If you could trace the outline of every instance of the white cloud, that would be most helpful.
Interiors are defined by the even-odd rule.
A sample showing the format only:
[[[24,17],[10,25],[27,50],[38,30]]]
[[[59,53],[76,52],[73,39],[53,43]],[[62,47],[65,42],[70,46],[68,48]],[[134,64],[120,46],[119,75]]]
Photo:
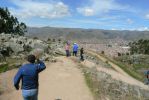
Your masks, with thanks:
[[[91,16],[99,14],[107,13],[112,10],[125,10],[129,8],[128,6],[125,6],[117,3],[116,0],[90,0],[90,4],[83,7],[81,7],[77,8],[77,11],[82,14],[86,16]]]
[[[140,31],[149,31],[149,27],[141,27],[136,30]]]
[[[48,18],[58,18],[70,15],[69,9],[67,5],[66,5],[62,2],[52,2],[54,1],[48,2],[39,2],[31,0],[12,0],[12,3],[16,5],[19,8],[10,8],[11,12],[17,16],[23,18],[33,17]]]
[[[128,29],[131,31],[149,31],[149,27],[139,27],[137,28]]]
[[[131,19],[129,18],[126,20],[128,24],[131,24],[135,22]]]
[[[90,16],[94,15],[94,13],[93,9],[89,8],[77,8],[78,12],[86,16]]]
[[[149,20],[149,14],[148,14],[145,16],[147,20],[148,18]]]

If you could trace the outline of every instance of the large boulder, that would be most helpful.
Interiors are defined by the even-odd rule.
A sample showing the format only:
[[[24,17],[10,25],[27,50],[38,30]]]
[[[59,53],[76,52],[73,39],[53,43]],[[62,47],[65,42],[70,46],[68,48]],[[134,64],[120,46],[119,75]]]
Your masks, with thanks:
[[[5,57],[11,55],[13,52],[12,48],[8,46],[5,45],[1,45],[0,48],[0,54],[4,56]]]
[[[36,39],[26,38],[28,37],[14,35],[6,34],[0,34],[0,43],[1,43],[6,46],[11,48],[14,52],[16,54],[17,54],[24,51],[30,52],[32,48],[33,49],[38,49],[36,48],[43,49],[46,53],[48,50],[48,45],[44,42],[40,40]]]
[[[1,33],[0,36],[0,42],[6,42],[10,40],[12,36],[11,34],[7,34]]]
[[[11,48],[14,53],[17,54],[24,51],[23,44],[20,44],[12,42],[6,42],[5,44],[6,46]]]
[[[5,57],[0,53],[0,62],[1,62],[5,61]]]
[[[43,49],[45,53],[46,51],[47,53],[48,48],[48,45],[43,42],[44,41],[38,40],[34,40],[31,45],[32,48],[35,49]]]

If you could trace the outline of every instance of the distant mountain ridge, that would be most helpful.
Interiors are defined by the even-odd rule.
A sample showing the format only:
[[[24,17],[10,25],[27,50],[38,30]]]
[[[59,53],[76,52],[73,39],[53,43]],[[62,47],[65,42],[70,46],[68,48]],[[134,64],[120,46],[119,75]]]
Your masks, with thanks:
[[[89,29],[73,28],[64,28],[48,27],[29,27],[27,28],[28,32],[28,33],[25,34],[28,36],[33,37],[37,37],[41,39],[56,38],[61,38],[69,40],[86,40],[90,39],[91,40],[108,39],[112,39],[117,38],[117,37],[122,38],[126,40],[132,40],[143,39],[141,38],[145,39],[149,39],[149,31],[136,31],[120,30],[110,30],[94,29]]]

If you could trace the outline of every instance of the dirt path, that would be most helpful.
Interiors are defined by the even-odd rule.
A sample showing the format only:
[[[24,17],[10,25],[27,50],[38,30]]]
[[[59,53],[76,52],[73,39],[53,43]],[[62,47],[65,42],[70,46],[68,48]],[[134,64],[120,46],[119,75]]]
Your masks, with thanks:
[[[87,52],[93,55],[94,55],[100,59],[104,62],[108,61],[108,62],[116,71],[109,69],[101,67],[97,67],[97,70],[100,71],[110,74],[112,77],[113,78],[117,80],[120,80],[129,84],[138,86],[144,89],[145,89],[149,90],[149,87],[146,85],[145,85],[141,82],[135,79],[131,76],[129,75],[124,71],[117,65],[113,63],[107,59],[103,57],[100,55],[98,55],[98,54],[91,51],[89,51]],[[92,62],[86,61],[86,63],[82,63],[87,66],[88,65],[94,65],[90,63]]]
[[[93,100],[92,94],[90,92],[87,86],[86,85],[84,78],[81,72],[77,67],[77,64],[70,60],[65,57],[60,57],[56,59],[59,60],[55,63],[49,64],[47,64],[47,68],[45,71],[41,73],[40,78],[39,98],[39,100],[53,100],[57,99],[68,100]],[[1,85],[5,86],[5,92],[1,95],[0,96],[0,100],[22,100],[21,93],[21,91],[15,91],[13,87],[12,86],[12,79],[14,75],[16,72],[16,70],[11,70],[13,71],[9,71],[0,75],[0,85],[3,84]],[[5,79],[7,80],[3,81],[5,77]]]
[[[89,51],[87,52],[93,55],[94,55],[100,59],[104,62],[108,61],[108,65],[109,63],[115,70],[124,75],[129,77],[129,75],[118,66],[110,61],[108,60],[104,57],[100,55],[98,55],[98,54],[91,51]]]

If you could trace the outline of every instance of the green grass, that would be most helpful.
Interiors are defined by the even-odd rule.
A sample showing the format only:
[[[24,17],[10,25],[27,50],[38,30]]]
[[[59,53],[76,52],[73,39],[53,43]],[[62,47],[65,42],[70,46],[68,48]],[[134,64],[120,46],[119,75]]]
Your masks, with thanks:
[[[97,85],[98,82],[96,82],[91,78],[93,78],[91,74],[92,73],[86,73],[84,70],[84,75],[86,83],[90,90],[94,98],[94,100],[97,100],[98,96],[99,96],[99,93],[95,90],[98,88]]]
[[[90,90],[94,98],[94,100],[100,100],[100,98],[103,98],[105,96],[109,96],[111,99],[117,97],[114,95],[109,95],[111,92],[107,90],[105,92],[105,88],[101,86],[105,84],[103,83],[102,85],[102,81],[101,81],[97,79],[97,75],[96,71],[94,72],[95,71],[91,71],[95,69],[92,69],[88,68],[81,64],[79,64],[79,68],[81,68],[84,74],[85,79],[86,83]],[[145,100],[143,99],[139,99],[134,96],[132,96],[134,95],[130,93],[129,92],[127,96],[124,96],[126,100]],[[138,74],[135,73],[137,72],[129,72],[132,70],[128,70],[125,68],[124,67],[121,63],[115,63],[118,65],[126,70],[127,70],[128,73],[132,73],[130,74],[135,76],[134,77],[138,75]],[[114,61],[110,61],[113,62],[114,64]]]
[[[0,68],[0,73],[5,72],[12,69],[20,67],[21,66],[15,65],[18,63],[22,64],[22,63],[26,61],[23,59],[18,59],[6,58],[6,64],[1,65]]]
[[[101,56],[107,59],[108,61],[109,63],[109,61],[117,65],[118,66],[131,76],[136,79],[143,82],[144,81],[144,77],[143,74],[139,73],[138,73],[136,69],[132,68],[132,66],[129,66],[129,65],[113,59],[112,58],[108,58],[108,57],[102,54],[95,52],[96,53]],[[97,58],[96,59],[98,58],[99,59],[96,55],[93,56]],[[105,64],[107,62],[106,60]],[[92,54],[91,53],[91,55],[92,55]]]
[[[78,65],[80,69],[81,69],[84,74],[83,73],[86,84],[88,87],[94,98],[94,100],[97,100],[97,98],[99,94],[95,91],[97,87],[96,84],[97,82],[94,81],[93,78],[92,74],[89,72],[88,73],[89,69],[85,67],[85,66],[80,63]]]
[[[91,79],[91,75],[88,73],[84,73],[85,79],[86,82],[91,91],[93,92],[93,83]]]
[[[143,76],[138,73],[137,72],[135,69],[128,68],[131,67],[127,65],[118,61],[113,60],[109,60],[112,62],[117,65],[121,68],[127,73],[131,76],[138,80],[143,81],[145,79],[142,77]]]
[[[138,70],[143,68],[148,69],[149,67],[149,65],[145,64],[134,64],[134,66],[133,66],[135,70]]]
[[[8,64],[3,64],[5,65],[0,66],[0,73],[5,72],[9,69]]]
[[[144,80],[144,78],[142,74],[138,73],[136,69],[130,67],[133,67],[131,66],[126,64],[119,61],[117,61],[113,59],[107,57],[105,56],[106,55],[98,54],[104,57],[110,61],[111,62],[117,65],[127,73],[134,78],[138,80],[143,82]]]
[[[9,64],[5,64],[1,66],[0,67],[0,73],[5,72],[12,69],[17,68],[20,66],[12,65],[10,66]]]

